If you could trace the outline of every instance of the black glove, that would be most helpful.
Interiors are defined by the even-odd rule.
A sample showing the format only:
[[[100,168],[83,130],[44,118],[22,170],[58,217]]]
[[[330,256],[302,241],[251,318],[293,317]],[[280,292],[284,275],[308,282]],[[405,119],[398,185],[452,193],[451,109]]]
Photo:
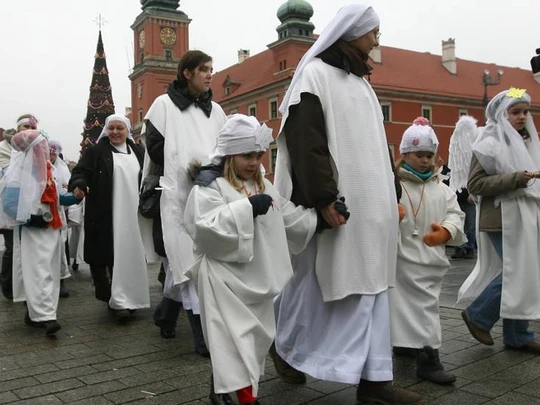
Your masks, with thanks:
[[[68,187],[68,191],[71,192],[77,187],[86,194],[87,192],[87,185],[84,179],[78,179],[71,182],[70,183]]]
[[[341,197],[334,203],[334,207],[337,212],[345,218],[345,220],[348,220],[350,216],[350,213],[346,204],[345,203],[345,197]]]
[[[273,198],[267,194],[258,194],[248,197],[248,199],[252,206],[254,219],[259,215],[263,215],[267,213],[269,209],[273,202]]]
[[[26,225],[32,227],[41,228],[45,228],[49,225],[48,224],[44,219],[42,215],[31,215],[29,220],[27,221]]]

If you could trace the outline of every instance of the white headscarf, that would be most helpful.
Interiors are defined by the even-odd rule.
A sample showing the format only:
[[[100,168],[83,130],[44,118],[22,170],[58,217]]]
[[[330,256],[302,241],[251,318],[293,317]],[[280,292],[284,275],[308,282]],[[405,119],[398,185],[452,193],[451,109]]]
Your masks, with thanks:
[[[309,63],[318,55],[335,43],[339,38],[349,42],[366,34],[380,25],[379,18],[371,6],[357,4],[342,7],[322,32],[317,40],[300,61],[296,69],[291,83],[285,95],[279,110],[284,116],[288,114],[288,110],[291,103],[291,95],[296,84],[305,67]]]
[[[106,118],[104,126],[102,131],[96,142],[96,143],[100,141],[103,137],[108,137],[109,133],[108,132],[108,126],[111,121],[122,121],[128,130],[128,138],[133,140],[133,137],[131,131],[131,125],[130,121],[125,115],[121,114],[112,114]]]
[[[220,131],[214,148],[209,157],[212,164],[219,164],[223,157],[253,152],[265,152],[273,140],[272,134],[272,130],[264,124],[260,125],[258,120],[254,117],[241,114],[234,114],[229,116],[226,122]]]
[[[487,124],[479,134],[477,139],[473,146],[473,152],[486,172],[490,175],[527,171],[532,172],[540,170],[540,144],[537,132],[531,114],[528,112],[525,128],[529,135],[530,139],[525,139],[513,128],[508,119],[508,110],[514,105],[520,103],[526,103],[530,105],[531,101],[530,96],[522,90],[512,88],[503,91],[496,95],[489,103],[486,110]],[[536,181],[527,187],[497,198],[496,202],[503,199],[525,194],[540,199],[540,182]]]
[[[31,215],[36,215],[41,206],[41,199],[47,183],[47,163],[49,159],[49,147],[46,138],[37,130],[25,130],[15,134],[12,139],[13,152],[10,165],[0,184],[0,227],[13,227],[27,221]]]

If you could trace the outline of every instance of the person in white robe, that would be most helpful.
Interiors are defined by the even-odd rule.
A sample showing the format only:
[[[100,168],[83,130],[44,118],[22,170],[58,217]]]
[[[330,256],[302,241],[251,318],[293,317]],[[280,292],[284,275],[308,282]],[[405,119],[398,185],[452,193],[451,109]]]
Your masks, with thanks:
[[[213,69],[211,56],[199,51],[187,51],[179,61],[177,78],[169,84],[167,92],[155,100],[145,117],[145,126],[144,130],[147,155],[143,172],[143,182],[147,175],[159,173],[162,191],[160,203],[160,218],[154,219],[153,236],[144,238],[150,243],[145,243],[147,256],[152,261],[162,260],[166,274],[162,300],[154,311],[154,322],[159,328],[163,338],[172,338],[176,335],[175,328],[181,306],[186,310],[193,334],[195,351],[202,356],[208,356],[208,351],[202,334],[199,303],[193,282],[184,276],[185,269],[191,265],[194,259],[191,239],[186,231],[184,224],[184,210],[186,201],[192,186],[192,181],[187,167],[194,158],[204,164],[208,163],[208,156],[214,146],[219,131],[227,119],[221,107],[213,101],[210,87]],[[160,257],[155,257],[157,252]]]
[[[71,174],[67,165],[61,157],[62,151],[62,146],[60,142],[55,140],[49,139],[50,160],[55,169],[55,176],[56,180],[60,186],[59,194],[64,194],[68,192],[68,186]],[[69,228],[62,229],[62,236],[63,242],[61,247],[62,251],[61,269],[60,296],[62,298],[66,298],[70,295],[65,283],[65,279],[71,277],[68,260],[68,238]],[[70,207],[79,207],[80,203],[76,205],[73,205],[65,209],[66,219]],[[67,225],[70,226],[69,218],[68,220]]]
[[[406,215],[400,222],[400,230],[395,287],[389,291],[392,340],[395,355],[408,354],[416,357],[416,375],[437,384],[451,384],[456,381],[456,376],[445,370],[439,358],[439,349],[441,345],[441,329],[439,309],[439,300],[443,278],[450,266],[445,250],[446,245],[460,246],[466,239],[463,230],[464,214],[460,209],[456,195],[442,180],[433,163],[439,142],[427,119],[420,117],[404,132],[400,146],[401,160],[396,164],[401,182],[403,193],[400,202],[405,208]]]
[[[84,196],[83,190],[75,189],[73,193],[59,194],[60,185],[55,180],[54,168],[49,159],[49,149],[46,137],[39,130],[24,130],[13,135],[12,144],[14,151],[8,171],[0,183],[0,226],[14,228],[13,297],[14,302],[26,302],[27,308],[25,323],[37,327],[43,327],[47,336],[52,336],[62,328],[57,321],[57,312],[60,284],[61,245],[62,241],[61,231],[66,225],[63,205],[77,204]]]
[[[103,130],[95,145],[88,146],[72,173],[69,188],[78,187],[88,191],[85,208],[85,219],[84,260],[89,263],[97,299],[108,303],[108,309],[112,311],[117,321],[122,323],[130,319],[136,309],[150,308],[149,288],[144,246],[139,227],[140,215],[138,211],[139,179],[143,163],[143,149],[132,141],[131,126],[128,118],[120,114],[114,114],[107,117]]]
[[[503,341],[507,347],[540,354],[540,345],[529,328],[529,320],[540,320],[540,273],[537,268],[540,261],[540,183],[540,141],[529,109],[531,100],[525,89],[510,88],[499,93],[489,103],[486,110],[487,122],[485,127],[480,128],[478,137],[473,146],[473,153],[468,182],[468,191],[477,197],[478,260],[474,269],[459,290],[458,302],[469,306],[461,313],[465,323],[474,338],[486,345],[495,344],[490,331],[499,318],[503,318]]]
[[[275,320],[272,301],[293,274],[288,250],[295,254],[303,250],[316,231],[317,217],[315,210],[296,206],[280,197],[270,182],[263,177],[259,161],[273,139],[271,129],[259,123],[257,118],[234,113],[220,131],[211,159],[214,166],[203,167],[187,200],[184,218],[186,228],[194,243],[196,262],[185,274],[196,282],[200,300],[203,331],[211,353],[214,389],[210,398],[215,403],[215,395],[236,391],[240,404],[257,404],[258,382],[264,371],[265,358],[275,336]]]
[[[398,213],[396,191],[379,102],[366,77],[372,68],[367,64],[369,52],[378,44],[380,20],[372,7],[364,5],[347,5],[339,11],[299,63],[280,108],[283,117],[279,136],[275,183],[279,193],[296,204],[316,208],[333,228],[313,238],[306,250],[295,257],[293,277],[276,300],[277,328],[275,347],[271,354],[278,373],[285,381],[300,383],[305,382],[304,371],[316,378],[358,385],[357,396],[358,403],[384,401],[391,403],[421,403],[420,395],[393,385],[388,289],[394,283],[398,236]],[[351,214],[348,220],[336,210],[335,201],[344,196]]]

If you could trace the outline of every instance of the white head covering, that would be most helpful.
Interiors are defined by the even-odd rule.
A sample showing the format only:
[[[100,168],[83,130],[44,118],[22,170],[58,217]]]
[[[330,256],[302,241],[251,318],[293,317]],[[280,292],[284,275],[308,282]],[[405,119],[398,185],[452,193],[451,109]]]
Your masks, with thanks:
[[[122,121],[128,130],[128,137],[129,139],[133,139],[133,137],[131,131],[131,125],[130,121],[125,115],[121,114],[112,114],[106,118],[104,126],[102,131],[96,142],[96,143],[104,137],[108,137],[109,133],[108,132],[108,126],[111,120],[112,121]]]
[[[13,227],[27,221],[31,215],[37,214],[41,206],[41,199],[47,183],[47,163],[49,159],[49,150],[47,139],[37,130],[25,130],[15,134],[12,139],[13,152],[8,170],[0,183],[0,227]]]
[[[226,122],[220,131],[214,148],[209,157],[212,164],[219,164],[223,157],[253,152],[265,152],[273,140],[272,134],[272,130],[264,124],[260,125],[258,121],[255,117],[241,114],[234,114],[229,116]]]
[[[486,110],[487,123],[483,130],[479,132],[478,138],[473,145],[473,152],[488,175],[511,173],[522,171],[528,171],[532,172],[540,170],[540,144],[537,132],[531,114],[527,114],[525,129],[531,138],[525,139],[513,128],[508,119],[508,109],[519,103],[526,103],[530,105],[531,101],[530,96],[522,89],[510,88],[499,93],[489,103]],[[496,202],[503,199],[525,194],[540,199],[540,182],[536,181],[526,188],[517,190],[504,196],[497,197]]]
[[[56,140],[49,139],[48,142],[51,155],[52,154],[54,154],[58,156],[63,150],[62,146],[60,142]]]
[[[423,117],[418,117],[413,121],[413,125],[406,130],[403,135],[400,146],[400,154],[423,151],[436,153],[439,143],[436,135],[433,129],[429,125],[429,121]]]
[[[477,120],[470,116],[462,115],[456,124],[455,129],[450,139],[448,168],[450,169],[450,177],[449,186],[454,191],[460,191],[467,186],[470,164],[472,157],[472,146],[478,136]]]
[[[296,69],[291,83],[285,95],[279,110],[285,116],[291,103],[291,95],[299,77],[307,64],[312,61],[315,57],[335,43],[338,39],[342,39],[348,42],[358,38],[368,33],[380,25],[379,18],[371,6],[357,4],[342,7],[322,32],[317,40],[300,61]]]

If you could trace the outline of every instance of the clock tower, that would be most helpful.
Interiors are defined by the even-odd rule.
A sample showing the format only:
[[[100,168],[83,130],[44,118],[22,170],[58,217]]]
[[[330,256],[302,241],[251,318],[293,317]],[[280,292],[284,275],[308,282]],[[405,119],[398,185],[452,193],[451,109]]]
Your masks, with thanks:
[[[178,62],[180,58],[189,48],[189,25],[191,21],[186,14],[178,9],[180,0],[141,0],[142,10],[131,27],[134,32],[134,68],[129,77],[131,81],[131,118],[134,136],[137,136],[140,131],[143,119],[154,100],[165,92],[169,83],[176,78]]]

